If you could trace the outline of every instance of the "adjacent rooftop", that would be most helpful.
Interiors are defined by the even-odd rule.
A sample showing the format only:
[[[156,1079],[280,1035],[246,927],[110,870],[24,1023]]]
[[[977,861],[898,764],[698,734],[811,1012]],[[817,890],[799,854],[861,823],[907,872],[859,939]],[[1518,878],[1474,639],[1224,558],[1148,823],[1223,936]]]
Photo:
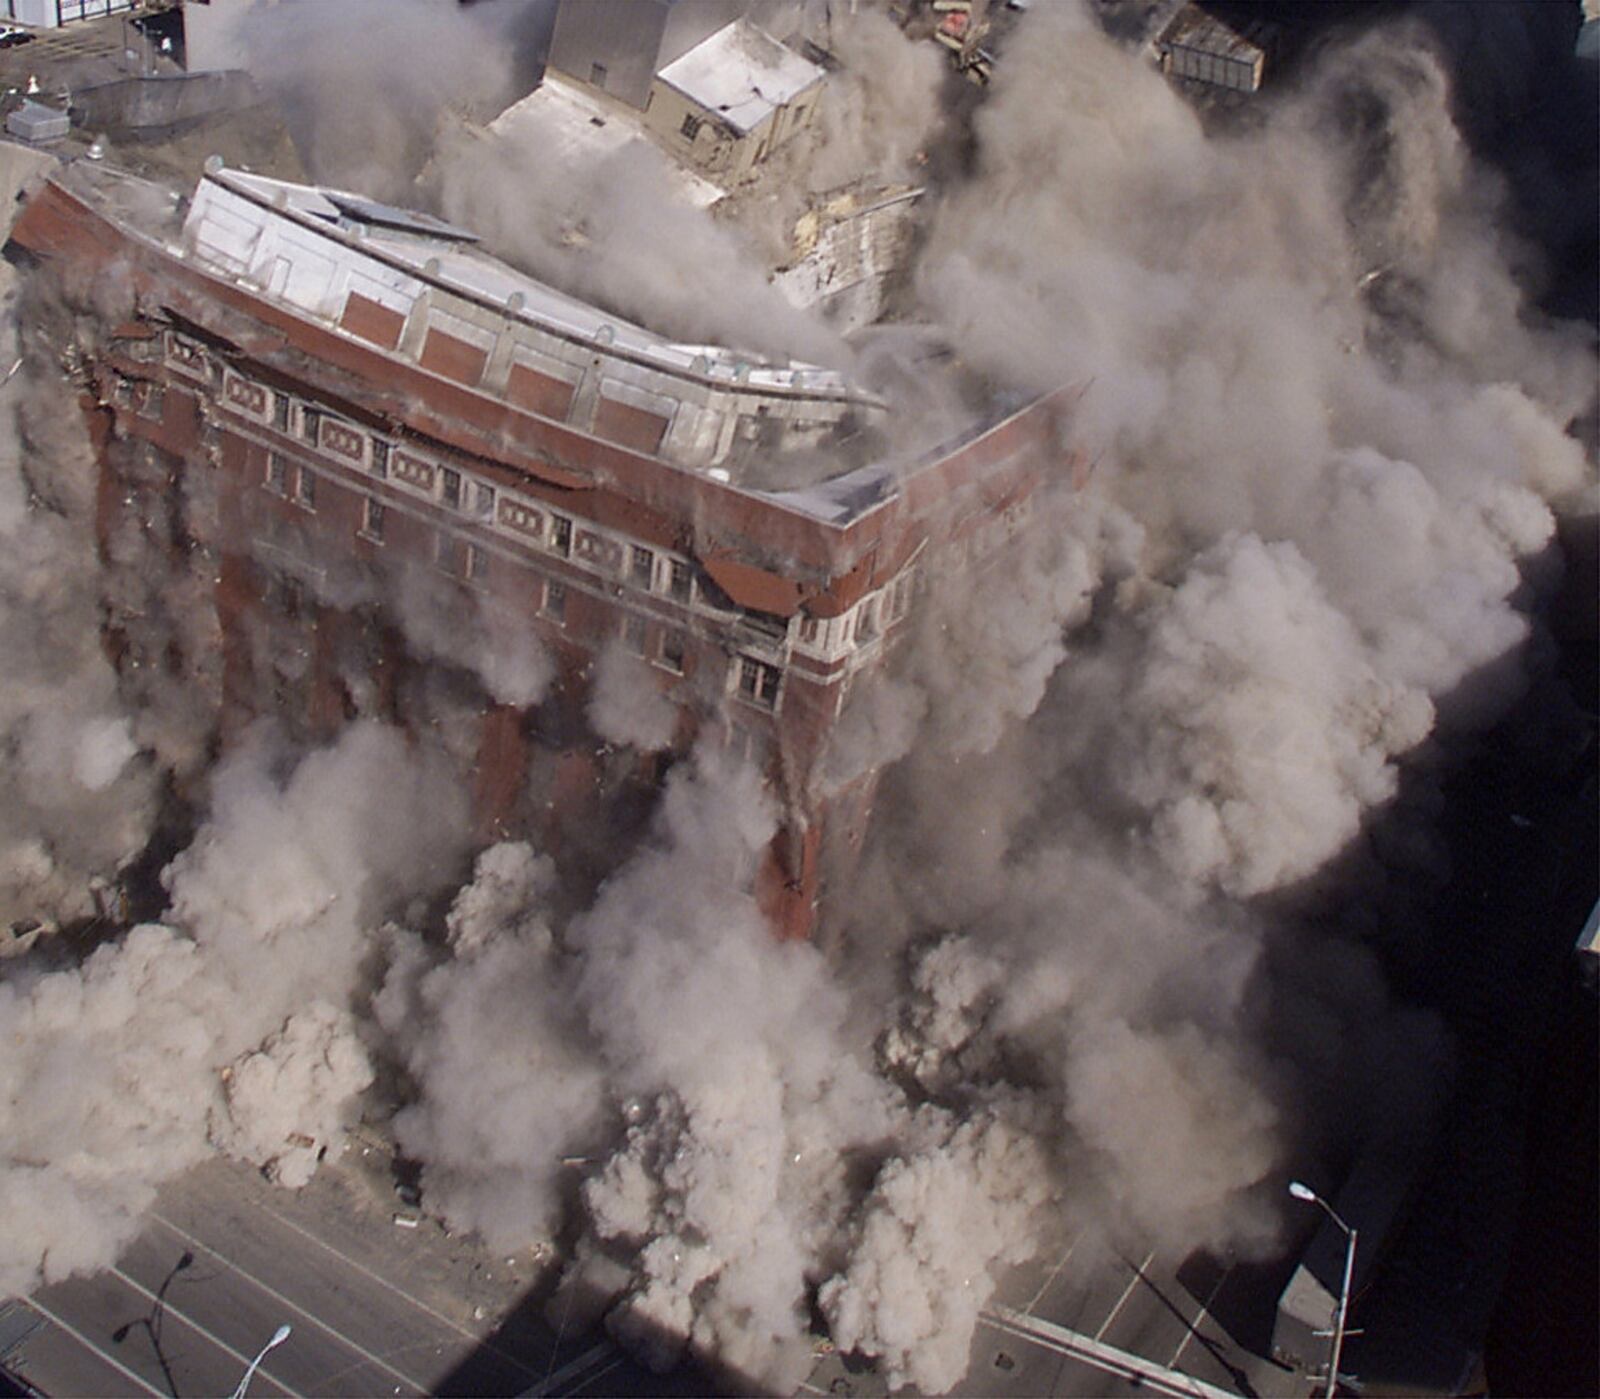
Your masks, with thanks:
[[[823,69],[806,60],[748,21],[741,19],[721,29],[659,71],[658,79],[707,111],[714,112],[742,137],[807,89],[823,81]]]

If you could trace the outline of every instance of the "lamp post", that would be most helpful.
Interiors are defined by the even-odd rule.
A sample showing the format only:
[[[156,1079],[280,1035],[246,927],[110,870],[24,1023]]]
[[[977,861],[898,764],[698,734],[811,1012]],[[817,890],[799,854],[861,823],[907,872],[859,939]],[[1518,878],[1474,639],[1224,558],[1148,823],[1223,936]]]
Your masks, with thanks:
[[[287,1323],[279,1326],[261,1350],[250,1363],[231,1399],[244,1399],[251,1380],[268,1352],[286,1340],[291,1335],[291,1328]]]
[[[1298,1181],[1290,1181],[1288,1191],[1294,1198],[1319,1205],[1343,1232],[1347,1242],[1343,1276],[1334,1324],[1331,1357],[1327,1376],[1326,1399],[1333,1399],[1338,1378],[1340,1360],[1344,1338],[1357,1240],[1357,1230],[1348,1225],[1327,1201],[1306,1185]]]

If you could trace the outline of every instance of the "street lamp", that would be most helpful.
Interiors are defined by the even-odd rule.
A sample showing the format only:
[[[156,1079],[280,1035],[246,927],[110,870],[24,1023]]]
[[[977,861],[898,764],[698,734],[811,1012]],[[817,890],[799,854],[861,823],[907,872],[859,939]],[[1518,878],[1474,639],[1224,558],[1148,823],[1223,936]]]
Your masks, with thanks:
[[[250,1382],[268,1352],[286,1340],[291,1335],[291,1328],[287,1323],[279,1326],[272,1336],[250,1363],[231,1399],[244,1399]]]
[[[1288,1187],[1289,1193],[1297,1200],[1318,1204],[1345,1234],[1347,1243],[1343,1276],[1334,1324],[1332,1351],[1327,1378],[1326,1399],[1334,1398],[1344,1337],[1357,1240],[1357,1230],[1348,1225],[1326,1200],[1300,1181],[1290,1181]]]

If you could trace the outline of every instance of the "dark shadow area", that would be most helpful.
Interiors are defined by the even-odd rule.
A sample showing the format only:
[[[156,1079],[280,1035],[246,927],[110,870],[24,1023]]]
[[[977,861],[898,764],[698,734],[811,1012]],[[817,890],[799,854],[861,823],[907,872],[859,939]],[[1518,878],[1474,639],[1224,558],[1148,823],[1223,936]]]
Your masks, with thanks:
[[[1573,966],[1562,1003],[1540,1055],[1546,1069],[1536,1092],[1528,1139],[1529,1171],[1507,1280],[1491,1325],[1485,1359],[1490,1393],[1530,1396],[1600,1396],[1600,1149],[1600,1000],[1591,953],[1589,967]]]
[[[1221,1347],[1196,1326],[1190,1323],[1184,1310],[1176,1305],[1147,1273],[1131,1259],[1123,1259],[1139,1280],[1169,1313],[1178,1320],[1196,1344],[1209,1353],[1218,1365],[1229,1374],[1238,1393],[1246,1399],[1258,1399],[1257,1392],[1250,1383],[1246,1373],[1228,1361]]]
[[[627,1396],[696,1396],[717,1393],[755,1394],[762,1391],[747,1377],[727,1376],[688,1357],[664,1374],[648,1369],[610,1342],[602,1326],[562,1327],[561,1301],[552,1302],[552,1288],[548,1284],[531,1288],[507,1316],[472,1353],[440,1381],[433,1392],[441,1396],[588,1395]],[[678,1348],[671,1337],[653,1338],[640,1334],[635,1348],[670,1353]]]
[[[164,1279],[147,1315],[125,1323],[114,1331],[111,1337],[113,1344],[121,1346],[135,1329],[142,1329],[149,1339],[169,1392],[176,1399],[179,1393],[177,1383],[162,1346],[162,1334],[166,1293],[179,1274],[188,1269],[195,1261],[193,1253],[185,1250]]]
[[[1211,1320],[1241,1348],[1258,1357],[1270,1358],[1275,1304],[1297,1265],[1299,1249],[1290,1249],[1283,1257],[1263,1262],[1238,1262],[1231,1265],[1202,1251],[1189,1256],[1177,1270],[1177,1279],[1193,1300],[1205,1306]],[[1210,1342],[1206,1347],[1216,1353]]]

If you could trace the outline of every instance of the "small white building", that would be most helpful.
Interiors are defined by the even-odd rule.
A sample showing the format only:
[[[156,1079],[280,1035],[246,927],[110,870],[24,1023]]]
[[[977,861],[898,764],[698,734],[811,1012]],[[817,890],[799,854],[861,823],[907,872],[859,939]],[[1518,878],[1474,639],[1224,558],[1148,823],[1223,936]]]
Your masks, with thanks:
[[[654,78],[645,112],[645,123],[670,148],[680,149],[693,164],[715,175],[737,179],[811,124],[824,80],[823,70],[744,18],[722,28],[665,66]]]

